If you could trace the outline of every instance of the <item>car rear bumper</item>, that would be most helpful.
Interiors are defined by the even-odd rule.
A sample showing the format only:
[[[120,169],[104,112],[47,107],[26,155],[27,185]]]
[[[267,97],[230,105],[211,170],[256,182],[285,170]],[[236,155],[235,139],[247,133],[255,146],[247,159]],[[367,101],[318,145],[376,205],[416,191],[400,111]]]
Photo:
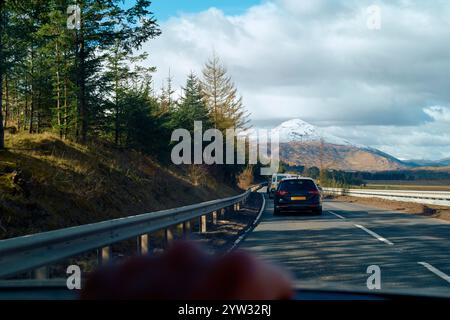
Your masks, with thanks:
[[[277,210],[282,211],[297,211],[316,210],[321,208],[323,204],[319,203],[315,203],[317,204],[276,204],[275,207]]]

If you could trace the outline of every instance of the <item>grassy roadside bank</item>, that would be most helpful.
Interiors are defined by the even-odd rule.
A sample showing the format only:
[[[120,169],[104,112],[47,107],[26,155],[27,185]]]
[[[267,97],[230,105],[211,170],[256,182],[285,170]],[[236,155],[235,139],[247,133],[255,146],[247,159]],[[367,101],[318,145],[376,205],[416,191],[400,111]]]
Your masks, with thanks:
[[[204,171],[163,167],[149,157],[137,152],[128,150],[119,150],[101,142],[84,145],[62,140],[54,135],[46,133],[33,135],[26,134],[6,135],[6,151],[0,151],[0,239],[100,221],[141,213],[177,207],[232,195],[239,193],[238,189],[225,185]]]

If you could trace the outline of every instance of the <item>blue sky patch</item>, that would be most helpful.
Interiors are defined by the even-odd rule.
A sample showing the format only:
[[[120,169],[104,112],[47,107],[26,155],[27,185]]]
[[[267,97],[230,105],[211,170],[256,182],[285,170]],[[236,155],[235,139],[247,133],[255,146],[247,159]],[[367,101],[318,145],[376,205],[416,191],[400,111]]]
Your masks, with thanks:
[[[228,15],[235,15],[243,13],[251,6],[261,3],[261,0],[153,0],[152,3],[151,8],[159,22],[162,22],[173,16],[176,16],[182,13],[193,13],[200,12],[212,7],[215,7],[221,10]]]

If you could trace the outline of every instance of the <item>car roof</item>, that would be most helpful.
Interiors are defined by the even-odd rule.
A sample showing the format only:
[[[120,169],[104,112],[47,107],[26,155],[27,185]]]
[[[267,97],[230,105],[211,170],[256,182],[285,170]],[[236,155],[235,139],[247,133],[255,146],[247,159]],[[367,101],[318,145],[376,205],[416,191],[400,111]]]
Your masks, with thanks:
[[[288,178],[282,180],[284,181],[293,180],[309,180],[314,182],[314,179],[307,177],[292,177]]]

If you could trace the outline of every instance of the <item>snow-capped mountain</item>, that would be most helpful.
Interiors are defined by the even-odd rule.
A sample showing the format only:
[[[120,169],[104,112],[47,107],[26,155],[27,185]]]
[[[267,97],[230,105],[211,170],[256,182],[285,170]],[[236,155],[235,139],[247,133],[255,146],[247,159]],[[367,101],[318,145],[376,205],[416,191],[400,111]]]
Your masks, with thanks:
[[[300,119],[293,119],[284,122],[273,129],[269,130],[268,134],[274,134],[278,135],[280,144],[279,149],[280,158],[285,164],[296,166],[318,167],[322,166],[329,168],[350,171],[378,171],[405,170],[420,166],[421,162],[407,161],[402,161],[393,156],[375,148],[355,143],[337,136],[329,132],[325,129],[317,127]],[[261,143],[266,143],[266,140],[260,141],[258,135],[258,130],[250,130],[240,134],[248,137],[253,140],[257,140]],[[434,166],[444,166],[450,162],[448,158],[434,163],[429,162]]]
[[[300,119],[292,119],[281,124],[272,130],[272,134],[274,133],[278,134],[280,143],[279,151],[281,160],[291,165],[316,166],[324,165],[329,168],[345,170],[368,171],[396,170],[405,168],[405,164],[394,157],[381,151],[371,147],[357,144],[329,133],[324,129],[318,128]]]
[[[345,139],[336,136],[327,132],[323,129],[318,128],[300,119],[293,119],[288,121],[284,122],[272,130],[272,132],[276,132],[279,136],[281,143],[296,142],[320,142],[322,138],[325,143],[340,145],[346,145],[362,147],[364,146],[357,145]]]

